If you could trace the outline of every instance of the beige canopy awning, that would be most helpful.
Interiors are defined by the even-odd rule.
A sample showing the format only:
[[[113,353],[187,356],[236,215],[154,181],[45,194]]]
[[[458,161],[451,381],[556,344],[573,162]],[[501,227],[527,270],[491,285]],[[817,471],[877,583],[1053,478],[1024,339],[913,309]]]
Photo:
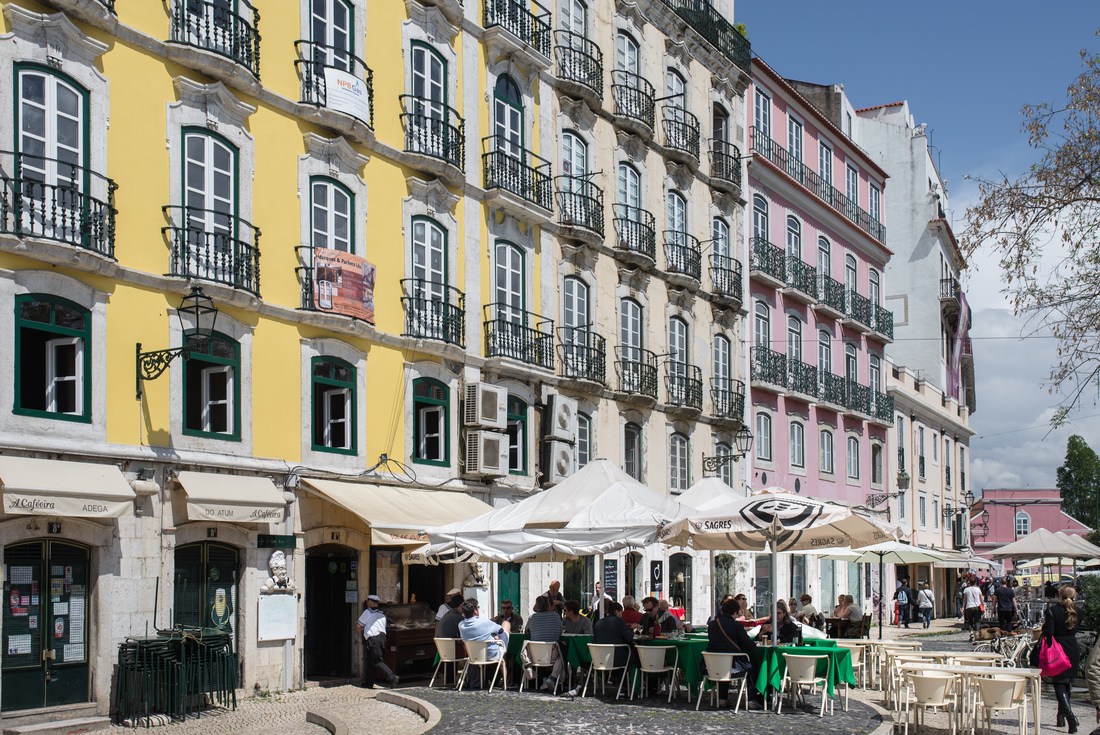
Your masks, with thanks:
[[[132,510],[135,493],[116,465],[88,463],[3,456],[0,460],[0,487],[2,487],[4,513],[13,514],[92,518],[116,518]]]
[[[176,479],[187,495],[186,510],[188,521],[214,521],[243,523],[282,522],[287,505],[282,492],[269,478],[260,477],[228,475],[187,471],[180,471]]]
[[[427,528],[469,519],[492,510],[491,506],[462,492],[441,490],[423,490],[403,487],[334,481],[320,479],[302,478],[304,488],[317,494],[356,515],[371,527],[372,545],[394,545],[418,547],[429,542],[424,532]]]

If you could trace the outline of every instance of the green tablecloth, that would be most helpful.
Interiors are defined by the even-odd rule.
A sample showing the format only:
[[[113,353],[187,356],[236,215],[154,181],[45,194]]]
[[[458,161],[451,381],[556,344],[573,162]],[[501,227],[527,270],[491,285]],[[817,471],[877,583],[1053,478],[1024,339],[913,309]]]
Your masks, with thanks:
[[[823,655],[828,657],[830,662],[827,691],[830,697],[835,696],[835,687],[842,681],[853,687],[856,683],[852,667],[850,650],[845,648],[821,646],[781,646],[777,647],[757,646],[752,656],[754,668],[758,670],[755,685],[759,692],[766,693],[768,689],[780,690],[785,669],[784,652],[794,655]],[[817,673],[823,677],[826,673],[826,661],[818,661]]]
[[[700,664],[703,659],[701,654],[706,650],[709,643],[708,639],[686,638],[677,640],[663,639],[639,640],[636,644],[640,646],[670,646],[675,647],[679,655],[679,667],[682,673],[682,681],[692,689],[703,681]]]
[[[582,667],[587,668],[591,665],[592,660],[588,644],[592,642],[594,636],[588,635],[573,634],[575,635],[563,635],[561,639],[565,648],[566,658],[569,665],[574,668]]]
[[[526,633],[517,633],[510,635],[506,653],[506,659],[510,660],[518,657],[528,636]]]
[[[804,640],[802,645],[806,647],[818,647],[837,648],[837,641],[834,639],[812,639],[810,640]]]

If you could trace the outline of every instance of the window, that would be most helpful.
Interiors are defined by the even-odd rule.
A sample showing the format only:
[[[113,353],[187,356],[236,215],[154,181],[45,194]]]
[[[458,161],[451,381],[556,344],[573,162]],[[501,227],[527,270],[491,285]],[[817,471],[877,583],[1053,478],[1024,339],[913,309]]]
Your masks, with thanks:
[[[824,237],[818,237],[817,272],[819,277],[830,276],[831,272],[831,267],[830,263],[831,255],[831,246],[829,240]]]
[[[1028,535],[1031,531],[1031,520],[1029,514],[1021,510],[1015,514],[1015,538]]]
[[[417,216],[411,220],[412,242],[412,276],[416,281],[416,290],[414,302],[418,311],[418,316],[428,323],[421,325],[440,338],[445,336],[440,306],[449,302],[450,292],[448,288],[447,234],[443,227],[433,219]]]
[[[579,411],[578,416],[576,443],[576,454],[577,468],[579,469],[585,466],[591,460],[593,451],[592,426],[592,420],[590,415]]]
[[[563,325],[568,333],[577,330],[587,329],[591,323],[589,312],[590,299],[589,294],[590,288],[581,278],[574,276],[568,276],[564,279],[563,298]]]
[[[447,129],[450,118],[448,107],[448,71],[446,61],[435,49],[426,44],[414,41],[411,45],[411,107],[405,107],[410,114],[406,119],[406,144],[411,151],[450,160],[456,156],[457,151],[451,151],[452,141]]]
[[[730,373],[732,346],[730,340],[722,334],[714,336],[713,343],[712,367],[715,386],[720,390],[729,390]]]
[[[789,428],[789,445],[790,463],[792,467],[804,468],[805,464],[804,425],[800,422],[792,421]]]
[[[237,549],[215,543],[204,542],[179,546],[174,550],[174,601],[172,616],[174,624],[196,628],[213,627],[229,634],[232,648],[236,650],[239,644],[234,632],[239,631],[237,623],[240,604],[238,597],[238,586],[241,575]]]
[[[561,20],[561,29],[567,31],[586,37],[587,31],[588,12],[586,4],[580,0],[563,0],[559,4],[559,12]]]
[[[859,440],[855,437],[848,437],[847,442],[847,477],[850,479],[859,479],[859,467],[860,463],[859,450]]]
[[[876,355],[871,355],[869,359],[869,386],[872,392],[872,401],[877,400],[877,396],[874,395],[875,392],[881,392],[881,363],[880,358]]]
[[[881,444],[876,443],[872,443],[871,448],[871,483],[877,485],[881,485],[883,481],[883,448]]]
[[[686,120],[686,87],[684,78],[675,70],[670,69],[666,71],[666,83],[664,97],[666,101],[665,113],[666,117],[672,124],[665,126],[666,141],[671,147],[683,149],[689,145],[689,138],[684,124]]]
[[[347,71],[353,71],[351,56],[354,52],[352,41],[352,24],[353,12],[349,3],[344,0],[310,0],[310,16],[311,38],[313,44],[312,55],[314,62],[321,66],[329,66]],[[323,69],[318,69],[315,73],[324,76]]]
[[[819,161],[818,172],[822,180],[830,185],[832,184],[833,170],[833,152],[830,146],[823,140],[819,142]]]
[[[639,46],[632,36],[624,32],[619,31],[616,35],[616,46],[615,65],[617,69],[633,74],[637,74],[639,67]]]
[[[801,260],[801,226],[799,220],[793,216],[787,216],[786,242],[787,246],[787,255],[789,259]]]
[[[790,315],[788,318],[787,333],[788,349],[788,356],[790,360],[802,362],[802,321],[796,316]]]
[[[845,286],[846,292],[851,293],[857,292],[858,276],[857,263],[855,257],[850,254],[845,254]]]
[[[818,332],[818,357],[819,381],[824,382],[824,373],[831,373],[831,334],[827,331],[823,329]]]
[[[852,207],[858,206],[858,190],[859,174],[857,169],[849,164],[846,167],[846,195]]]
[[[443,382],[430,378],[419,378],[413,381],[413,422],[414,450],[412,458],[414,462],[446,466],[450,464],[449,446],[449,389]]]
[[[624,456],[624,471],[637,481],[643,481],[642,464],[642,430],[640,426],[634,423],[626,423],[623,430]]]
[[[236,254],[238,193],[237,172],[237,149],[222,138],[205,131],[187,129],[183,134],[184,157],[184,192],[187,253],[181,267],[187,275],[235,284],[239,280],[234,263]]]
[[[939,529],[940,523],[940,518],[939,499],[932,499],[932,520],[934,529]]]
[[[923,426],[919,426],[917,429],[917,444],[919,471],[919,476],[922,480],[925,476],[925,431]]]
[[[313,450],[342,452],[352,454],[356,452],[356,400],[355,395],[356,369],[345,361],[334,358],[314,357],[311,364],[312,382],[313,431],[312,446]]]
[[[756,86],[754,98],[754,117],[755,135],[764,140],[769,140],[771,136],[770,130],[771,120],[771,98],[760,88]]]
[[[881,220],[881,190],[873,184],[869,184],[869,213],[872,219],[877,222]]]
[[[791,161],[800,163],[803,159],[803,126],[801,122],[788,114],[788,150]]]
[[[675,493],[685,492],[690,486],[690,475],[689,458],[690,454],[688,437],[680,433],[674,433],[670,437],[669,446],[670,490]]]
[[[683,273],[688,271],[688,264],[687,243],[684,235],[687,231],[686,210],[686,201],[680,193],[675,191],[668,191],[666,198],[666,242],[672,247],[666,247],[666,260],[669,271]]]
[[[754,195],[753,200],[753,237],[766,241],[769,239],[769,211],[767,199],[759,195]]]
[[[514,474],[527,474],[528,470],[527,412],[528,408],[527,404],[519,398],[510,395],[507,402],[507,427],[509,458],[509,473]]]
[[[726,461],[719,466],[717,475],[720,480],[728,486],[732,487],[733,479],[733,461]],[[715,446],[715,457],[720,458],[729,457],[732,453],[732,449],[730,445],[724,442],[717,442]]]
[[[55,296],[30,294],[18,296],[15,301],[15,413],[84,422],[90,422],[91,388],[90,312],[75,303]]]
[[[819,437],[819,468],[822,473],[834,474],[834,445],[832,432],[825,430],[821,430]]]
[[[845,379],[851,383],[858,382],[858,371],[857,352],[856,347],[850,343],[845,345]]]
[[[898,458],[899,470],[903,470],[906,465],[905,450],[906,452],[906,441],[905,420],[903,416],[897,414],[896,419],[896,429],[898,445]]]
[[[690,357],[688,349],[688,325],[684,320],[678,317],[670,317],[668,327],[668,356],[671,363],[684,365],[690,362]]]
[[[640,206],[640,192],[641,180],[638,171],[632,166],[626,163],[620,163],[618,167],[617,184],[617,203],[629,207],[626,213],[626,218],[637,222],[640,214],[637,210]]]
[[[496,245],[495,279],[494,300],[497,305],[497,317],[511,323],[520,324],[524,323],[525,295],[525,260],[523,251],[517,246],[505,241],[498,241]]]
[[[932,439],[931,443],[932,453],[932,460],[933,464],[938,464],[939,458],[939,434],[936,432],[932,432]]]
[[[757,301],[754,308],[754,344],[758,347],[770,348],[770,310],[767,304],[762,301]]]
[[[944,442],[944,452],[945,478],[946,487],[951,489],[952,483],[952,452],[951,441],[945,437]]]
[[[771,461],[772,457],[772,420],[769,414],[762,412],[757,412],[755,421],[756,427],[755,445],[756,449],[756,458],[760,460]]]
[[[715,217],[712,221],[712,252],[717,256],[724,258],[730,257],[730,229],[728,224],[724,219]]]
[[[562,136],[562,154],[561,167],[563,175],[570,177],[584,177],[588,172],[588,147],[584,140],[578,135],[571,131],[563,131]],[[584,181],[566,180],[565,185],[572,187],[569,191],[579,191]]]
[[[919,495],[918,500],[918,512],[919,524],[922,528],[927,526],[926,513],[926,495]]]
[[[207,339],[200,339],[189,333],[186,337],[187,343],[194,348],[184,363],[184,401],[185,411],[184,434],[203,435],[236,440],[240,439],[239,413],[240,405],[240,392],[238,376],[240,365],[240,348],[237,342],[224,335],[216,333]]]
[[[725,109],[717,103],[712,107],[712,133],[714,141],[726,142],[730,140],[729,116]]]
[[[313,248],[323,248],[349,252],[353,251],[354,235],[353,231],[354,199],[353,194],[335,180],[324,177],[313,177],[310,182],[311,192],[311,244]]]
[[[620,341],[622,352],[622,359],[636,362],[641,360],[641,350],[644,346],[642,326],[642,307],[636,300],[625,298],[620,300]]]
[[[880,276],[877,270],[873,269],[869,269],[869,299],[873,305],[880,305],[881,291]]]
[[[898,506],[899,520],[905,520],[907,513],[906,514],[907,509],[906,494],[905,490],[899,489],[898,494]]]
[[[686,224],[686,201],[680,193],[675,191],[668,191],[666,199],[666,225],[667,229],[676,233],[683,233],[687,231]]]

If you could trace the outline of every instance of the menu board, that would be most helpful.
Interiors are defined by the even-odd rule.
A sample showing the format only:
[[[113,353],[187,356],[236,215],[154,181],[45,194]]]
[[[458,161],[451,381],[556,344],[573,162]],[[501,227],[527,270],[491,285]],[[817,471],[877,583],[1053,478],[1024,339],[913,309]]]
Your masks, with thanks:
[[[603,587],[604,593],[614,599],[618,599],[618,561],[615,559],[605,559],[603,572],[604,580]]]

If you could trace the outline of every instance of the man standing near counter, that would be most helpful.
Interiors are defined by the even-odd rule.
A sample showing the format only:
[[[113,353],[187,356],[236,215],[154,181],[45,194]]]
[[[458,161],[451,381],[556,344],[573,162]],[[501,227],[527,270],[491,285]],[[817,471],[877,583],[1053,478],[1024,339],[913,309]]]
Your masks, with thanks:
[[[372,594],[367,597],[366,607],[356,623],[357,630],[362,633],[364,640],[364,666],[362,686],[366,688],[374,688],[376,667],[382,670],[386,677],[390,686],[395,687],[399,682],[399,678],[384,662],[386,646],[386,614],[378,608],[381,600],[377,595]]]

